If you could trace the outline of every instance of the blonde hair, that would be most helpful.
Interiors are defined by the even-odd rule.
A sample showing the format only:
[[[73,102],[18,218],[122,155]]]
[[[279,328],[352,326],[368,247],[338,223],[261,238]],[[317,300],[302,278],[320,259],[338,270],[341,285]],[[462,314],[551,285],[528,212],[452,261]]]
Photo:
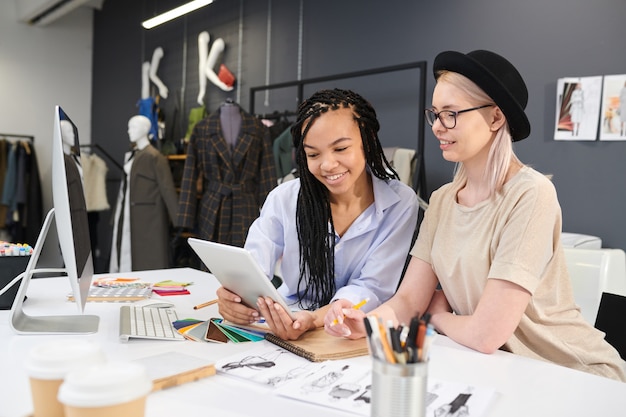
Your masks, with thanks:
[[[490,149],[483,177],[487,181],[491,197],[500,192],[505,181],[507,173],[512,161],[522,164],[513,151],[512,140],[508,123],[506,121],[497,132]],[[471,101],[475,101],[477,105],[484,104],[493,104],[498,105],[481,88],[468,78],[458,73],[446,70],[438,72],[437,82],[446,82],[460,89],[465,92]],[[455,166],[454,182],[465,183],[467,179],[467,174],[461,161]]]

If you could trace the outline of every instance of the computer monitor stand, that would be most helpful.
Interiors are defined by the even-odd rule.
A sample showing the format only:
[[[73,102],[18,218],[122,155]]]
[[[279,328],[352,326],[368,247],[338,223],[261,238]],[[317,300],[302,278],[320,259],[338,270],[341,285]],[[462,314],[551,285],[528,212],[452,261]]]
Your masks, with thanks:
[[[23,311],[23,304],[30,281],[34,274],[46,272],[45,270],[39,270],[35,269],[51,224],[54,217],[54,207],[48,213],[46,217],[32,254],[25,271],[11,309],[10,324],[14,331],[20,334],[79,334],[94,333],[98,331],[99,320],[99,316],[79,314],[73,315],[49,316],[30,316]],[[77,285],[71,284],[72,288],[76,289]]]

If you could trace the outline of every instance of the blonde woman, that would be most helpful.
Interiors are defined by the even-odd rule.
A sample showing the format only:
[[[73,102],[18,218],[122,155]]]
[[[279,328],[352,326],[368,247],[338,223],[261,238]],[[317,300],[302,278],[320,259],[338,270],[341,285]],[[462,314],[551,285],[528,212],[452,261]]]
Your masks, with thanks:
[[[484,353],[491,353],[499,349],[619,380],[625,380],[622,362],[616,350],[604,340],[604,335],[584,320],[574,300],[561,241],[561,211],[554,185],[546,176],[523,164],[513,152],[512,143],[530,135],[530,124],[524,112],[528,97],[527,88],[520,74],[508,60],[490,51],[478,50],[467,54],[451,51],[440,53],[434,61],[434,73],[437,81],[432,98],[432,107],[426,110],[426,117],[438,142],[444,159],[459,164],[454,179],[433,193],[416,241],[408,269],[396,294],[372,313],[397,323],[407,323],[419,313],[429,312],[434,329],[459,343]],[[330,334],[355,338],[364,337],[363,312],[351,309],[349,304],[340,299],[333,304],[325,319],[325,327]],[[332,325],[336,318],[341,324]]]

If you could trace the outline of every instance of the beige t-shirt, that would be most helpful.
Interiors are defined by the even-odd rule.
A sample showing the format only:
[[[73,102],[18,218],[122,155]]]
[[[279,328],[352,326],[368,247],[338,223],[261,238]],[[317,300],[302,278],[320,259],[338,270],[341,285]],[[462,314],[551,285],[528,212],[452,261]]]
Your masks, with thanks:
[[[430,263],[455,314],[471,315],[477,306],[488,278],[511,281],[529,291],[532,295],[528,306],[516,330],[502,349],[518,354],[559,364],[568,367],[616,379],[626,380],[619,355],[615,349],[604,340],[604,334],[586,322],[575,303],[560,238],[562,222],[561,211],[554,186],[548,178],[529,167],[523,167],[504,187],[502,193],[473,207],[466,207],[456,203],[456,195],[462,185],[453,182],[443,186],[432,194],[416,243],[410,254]]]

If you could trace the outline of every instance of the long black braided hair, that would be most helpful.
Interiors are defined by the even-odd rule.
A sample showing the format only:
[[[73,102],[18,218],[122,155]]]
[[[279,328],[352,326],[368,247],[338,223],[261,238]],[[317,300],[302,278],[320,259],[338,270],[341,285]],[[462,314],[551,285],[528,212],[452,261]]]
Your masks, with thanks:
[[[359,127],[367,165],[371,173],[381,179],[391,179],[399,177],[385,157],[378,135],[380,126],[374,109],[368,101],[358,94],[349,90],[333,89],[318,91],[298,106],[297,119],[291,130],[296,156],[296,160],[301,186],[298,196],[296,222],[300,252],[300,273],[297,290],[300,307],[305,308],[305,299],[309,304],[308,309],[314,310],[329,303],[335,293],[334,265],[335,231],[331,211],[328,189],[308,170],[305,150],[303,145],[304,139],[315,120],[324,113],[342,108],[350,108]]]

